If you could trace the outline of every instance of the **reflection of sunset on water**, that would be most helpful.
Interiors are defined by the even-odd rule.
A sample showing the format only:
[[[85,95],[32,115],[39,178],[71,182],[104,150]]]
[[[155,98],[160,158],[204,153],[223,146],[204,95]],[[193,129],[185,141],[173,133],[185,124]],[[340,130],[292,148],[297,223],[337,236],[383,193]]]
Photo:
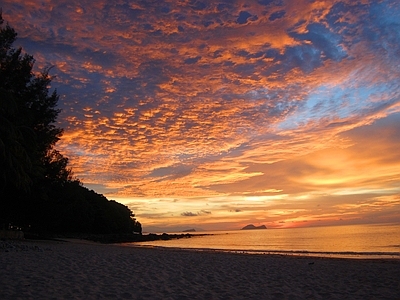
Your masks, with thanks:
[[[145,228],[168,227],[175,229],[197,226],[206,229],[236,229],[249,223],[264,224],[269,227],[286,227],[391,222],[400,220],[400,123],[399,54],[400,40],[399,25],[400,5],[395,1],[297,1],[282,5],[271,1],[175,1],[88,1],[41,1],[41,4],[19,0],[4,0],[2,6],[3,16],[19,34],[16,44],[35,57],[37,66],[54,65],[51,74],[56,76],[52,83],[60,95],[60,122],[65,131],[57,146],[69,160],[75,174],[87,187],[130,206]]]

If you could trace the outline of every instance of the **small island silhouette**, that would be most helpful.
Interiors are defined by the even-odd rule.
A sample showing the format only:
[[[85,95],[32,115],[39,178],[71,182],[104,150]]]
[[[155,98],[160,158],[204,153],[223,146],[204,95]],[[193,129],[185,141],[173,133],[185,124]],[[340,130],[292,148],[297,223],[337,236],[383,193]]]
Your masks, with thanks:
[[[256,226],[252,224],[248,224],[250,225],[247,225],[240,229],[243,230],[247,230],[262,229],[266,229],[268,228],[264,225]]]

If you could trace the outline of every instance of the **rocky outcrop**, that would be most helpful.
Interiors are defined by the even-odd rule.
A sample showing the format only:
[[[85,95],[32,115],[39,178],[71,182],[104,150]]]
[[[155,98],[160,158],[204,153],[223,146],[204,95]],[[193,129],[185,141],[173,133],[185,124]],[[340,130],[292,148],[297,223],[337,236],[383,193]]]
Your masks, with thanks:
[[[241,230],[247,230],[262,229],[266,229],[268,228],[264,225],[256,226],[252,224],[248,224],[250,225],[246,225],[245,227],[241,228]]]

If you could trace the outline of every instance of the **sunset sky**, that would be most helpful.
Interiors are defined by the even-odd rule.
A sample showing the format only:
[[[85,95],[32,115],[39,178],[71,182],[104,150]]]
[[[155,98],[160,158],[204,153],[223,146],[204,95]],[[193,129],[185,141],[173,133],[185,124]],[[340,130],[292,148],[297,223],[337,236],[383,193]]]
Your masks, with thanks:
[[[65,131],[57,147],[69,160],[74,173],[87,187],[129,206],[147,231],[199,228],[207,230],[238,229],[250,223],[272,228],[365,223],[400,222],[400,2],[396,0],[371,1],[251,0],[244,1],[148,0],[137,1],[121,0],[2,0],[3,17],[19,34],[14,46],[21,47],[36,59],[35,71],[51,65],[52,89],[57,88],[60,108],[59,124]]]

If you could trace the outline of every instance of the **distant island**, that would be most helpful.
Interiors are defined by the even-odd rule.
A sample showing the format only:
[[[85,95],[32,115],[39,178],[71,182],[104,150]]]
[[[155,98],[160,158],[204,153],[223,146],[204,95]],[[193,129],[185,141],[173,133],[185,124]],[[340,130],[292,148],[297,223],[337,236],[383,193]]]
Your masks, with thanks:
[[[262,229],[266,229],[268,228],[264,225],[256,226],[252,224],[248,224],[250,225],[246,225],[245,227],[241,228],[241,230],[247,230]]]
[[[184,232],[196,232],[196,230],[192,228],[193,229],[188,229],[181,231]]]

